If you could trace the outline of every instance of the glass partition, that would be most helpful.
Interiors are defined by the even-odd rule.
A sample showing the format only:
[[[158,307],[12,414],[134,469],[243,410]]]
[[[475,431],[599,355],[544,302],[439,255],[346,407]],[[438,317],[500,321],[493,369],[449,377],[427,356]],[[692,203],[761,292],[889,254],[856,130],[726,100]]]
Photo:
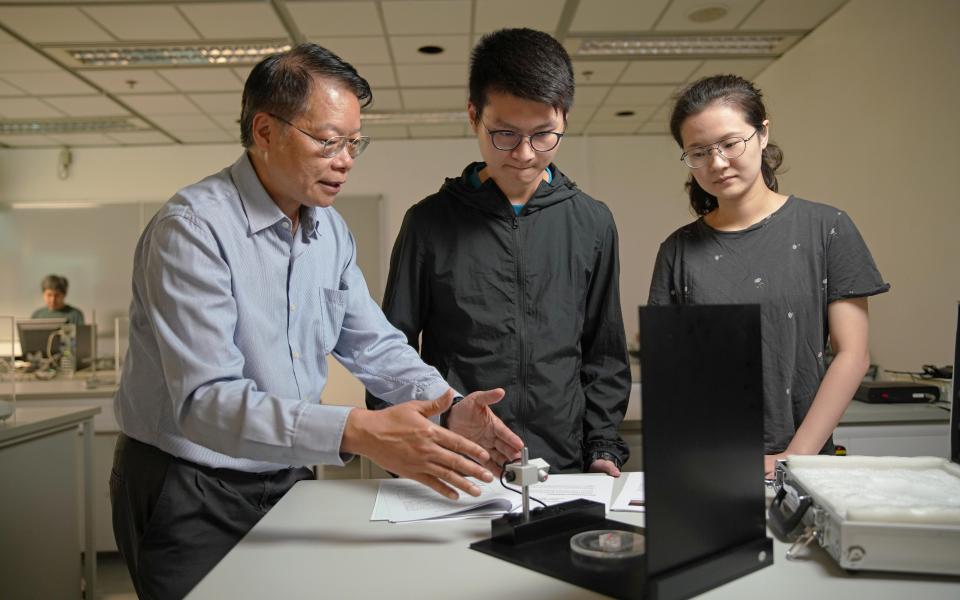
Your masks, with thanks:
[[[0,316],[0,422],[9,418],[15,413],[16,399],[16,366],[15,359],[16,353],[15,342],[15,318],[8,316]]]

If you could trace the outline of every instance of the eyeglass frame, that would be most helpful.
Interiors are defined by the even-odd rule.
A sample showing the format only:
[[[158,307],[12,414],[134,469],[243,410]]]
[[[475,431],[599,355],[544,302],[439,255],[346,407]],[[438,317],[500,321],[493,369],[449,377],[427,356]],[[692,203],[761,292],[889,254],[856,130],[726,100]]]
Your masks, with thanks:
[[[714,144],[710,144],[702,146],[697,146],[689,151],[685,151],[679,159],[690,169],[697,169],[706,166],[709,161],[709,151],[715,149],[719,156],[723,157],[725,160],[730,161],[740,157],[746,152],[747,143],[760,132],[763,127],[756,128],[753,133],[745,139],[739,136],[732,136],[725,138]],[[729,140],[737,139],[743,141],[743,152],[737,155],[732,157],[725,155],[720,147],[720,145]],[[708,152],[708,160],[704,164],[697,166],[692,166],[686,160],[690,152],[707,148]]]
[[[318,138],[306,131],[298,127],[288,120],[273,113],[266,113],[270,116],[282,122],[298,131],[309,138],[317,144],[322,147],[321,154],[324,158],[335,158],[344,148],[357,147],[362,141],[366,141],[355,154],[351,153],[349,149],[347,151],[351,158],[357,158],[369,145],[372,140],[370,136],[359,136],[355,138],[350,138],[346,136],[335,136],[324,139]],[[336,150],[329,154],[327,149],[333,142],[337,143]]]
[[[523,134],[519,132],[507,129],[494,130],[490,130],[481,119],[481,124],[490,137],[492,146],[500,151],[511,152],[520,146],[524,141],[528,141],[532,150],[536,152],[543,153],[550,152],[557,148],[566,132],[547,131],[543,131],[528,135]],[[512,148],[501,148],[495,144],[494,135],[498,133],[508,133],[518,137],[518,141]],[[548,134],[556,136],[556,142],[551,148],[544,150],[540,150],[534,147],[533,142],[533,137]]]

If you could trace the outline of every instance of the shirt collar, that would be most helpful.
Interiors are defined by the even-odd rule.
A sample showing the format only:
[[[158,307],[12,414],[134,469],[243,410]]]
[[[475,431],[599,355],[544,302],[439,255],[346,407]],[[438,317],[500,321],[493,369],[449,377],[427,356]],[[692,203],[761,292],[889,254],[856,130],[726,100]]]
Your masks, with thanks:
[[[288,217],[279,208],[262,185],[251,162],[248,154],[244,152],[230,168],[231,175],[239,193],[247,218],[251,233],[257,233],[274,225]],[[316,238],[319,224],[315,207],[304,207],[301,209],[300,226],[306,235],[312,238]]]

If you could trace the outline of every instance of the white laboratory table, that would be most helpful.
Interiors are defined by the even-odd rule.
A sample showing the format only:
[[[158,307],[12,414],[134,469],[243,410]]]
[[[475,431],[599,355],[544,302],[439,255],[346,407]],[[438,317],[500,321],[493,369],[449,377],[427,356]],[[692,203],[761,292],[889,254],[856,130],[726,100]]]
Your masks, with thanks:
[[[93,422],[100,409],[95,406],[49,407],[29,407],[18,404],[16,412],[10,419],[0,422],[0,575],[0,597],[5,599],[60,598],[81,598],[81,563],[77,543],[81,532],[77,477],[77,428],[82,428],[83,525],[86,539],[82,577],[87,598],[96,598],[96,557],[93,534],[95,523],[94,503]]]
[[[113,459],[113,452],[119,432],[119,426],[114,416],[113,401],[117,387],[115,374],[111,371],[97,373],[95,380],[91,382],[89,372],[81,371],[72,379],[56,378],[48,381],[28,380],[16,382],[16,406],[21,407],[38,407],[49,408],[56,407],[97,406],[100,410],[93,420],[94,430],[93,440],[95,496],[94,505],[97,526],[94,531],[95,548],[100,552],[116,552],[117,548],[113,534],[108,485]],[[10,383],[0,384],[0,399],[11,400]]]
[[[479,519],[434,523],[393,524],[369,521],[378,486],[377,480],[300,481],[188,596],[190,600],[305,598],[448,598],[488,600],[501,597],[557,600],[601,597],[589,591],[469,549],[469,543],[489,537],[489,520]],[[699,596],[708,600],[869,598],[873,600],[901,600],[908,597],[935,600],[960,598],[960,578],[889,574],[845,574],[822,550],[814,549],[810,560],[789,563],[784,556],[787,546],[775,540],[775,564]],[[642,514],[611,512],[610,518],[642,526]]]

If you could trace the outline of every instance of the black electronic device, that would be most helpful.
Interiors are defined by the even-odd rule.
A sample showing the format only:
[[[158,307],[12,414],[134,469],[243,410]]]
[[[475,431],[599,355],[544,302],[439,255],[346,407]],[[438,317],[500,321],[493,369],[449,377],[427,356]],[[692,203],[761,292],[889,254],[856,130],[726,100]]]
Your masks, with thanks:
[[[606,518],[601,505],[583,500],[531,511],[528,522],[513,514],[493,521],[492,538],[471,544],[473,549],[615,598],[687,599],[773,563],[772,540],[766,536],[765,506],[760,310],[758,305],[641,307],[640,311],[643,435],[646,511],[646,529]],[[606,557],[591,557],[589,545],[608,535],[616,549]],[[644,553],[620,552],[635,549],[642,544]]]
[[[862,382],[854,396],[855,400],[868,403],[918,403],[937,402],[940,397],[940,388],[934,385],[918,382],[892,381]]]
[[[950,427],[951,435],[951,460],[956,463],[960,463],[960,373],[957,372],[960,370],[960,304],[958,304],[958,314],[955,344],[955,354],[952,383],[951,416],[951,423]]]

